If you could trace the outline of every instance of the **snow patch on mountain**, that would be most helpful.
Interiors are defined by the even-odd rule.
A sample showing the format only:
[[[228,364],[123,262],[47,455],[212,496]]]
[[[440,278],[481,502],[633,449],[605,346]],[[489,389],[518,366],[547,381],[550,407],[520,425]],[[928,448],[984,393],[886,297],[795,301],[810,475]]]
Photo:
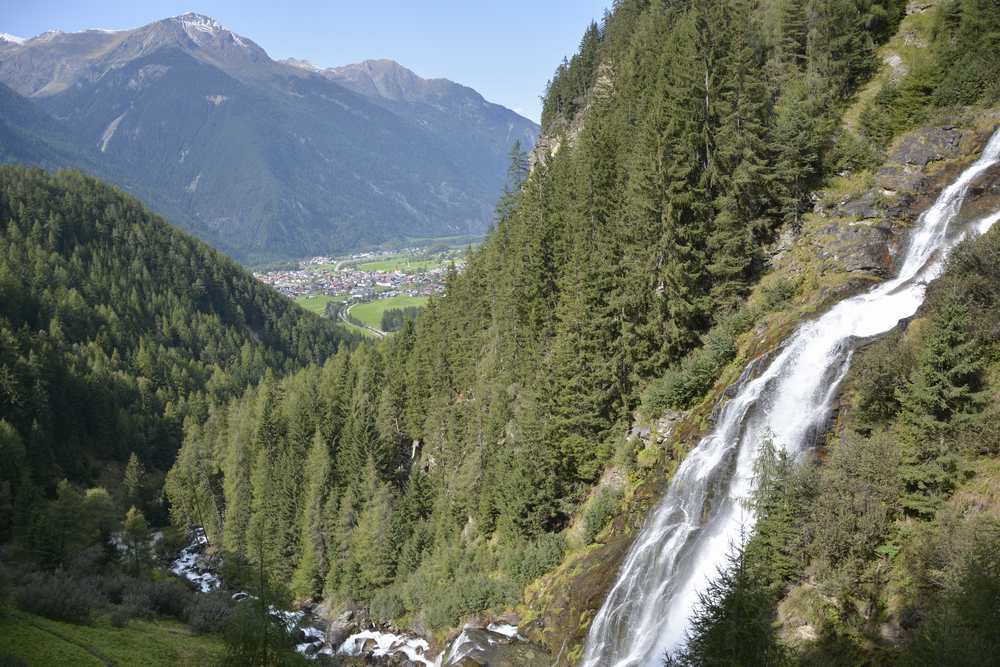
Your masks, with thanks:
[[[246,49],[250,48],[246,41],[238,35],[227,28],[213,18],[203,15],[190,12],[168,20],[179,23],[190,38],[198,42],[199,37],[222,35],[229,37],[239,47]]]
[[[318,73],[323,71],[323,69],[304,59],[289,58],[279,62],[296,68]]]
[[[113,137],[120,123],[128,112],[126,111],[111,121],[111,123],[106,128],[102,135],[100,143],[100,150],[103,154],[106,151],[108,144]]]
[[[0,32],[0,42],[4,42],[16,44],[21,45],[26,41],[25,38],[20,37],[6,33]]]
[[[210,17],[203,15],[191,12],[171,18],[176,21],[186,28],[208,33],[214,33],[228,30],[218,22]]]

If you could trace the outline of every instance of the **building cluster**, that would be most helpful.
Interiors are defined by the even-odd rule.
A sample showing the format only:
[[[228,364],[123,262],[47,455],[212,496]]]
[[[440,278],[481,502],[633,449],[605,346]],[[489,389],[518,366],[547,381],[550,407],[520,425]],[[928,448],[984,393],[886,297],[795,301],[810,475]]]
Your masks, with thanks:
[[[290,297],[322,295],[347,296],[351,299],[364,301],[395,296],[430,296],[444,292],[445,268],[436,268],[414,273],[407,273],[400,271],[365,271],[349,265],[339,269],[336,259],[325,257],[316,257],[302,262],[299,269],[254,273],[256,278]]]

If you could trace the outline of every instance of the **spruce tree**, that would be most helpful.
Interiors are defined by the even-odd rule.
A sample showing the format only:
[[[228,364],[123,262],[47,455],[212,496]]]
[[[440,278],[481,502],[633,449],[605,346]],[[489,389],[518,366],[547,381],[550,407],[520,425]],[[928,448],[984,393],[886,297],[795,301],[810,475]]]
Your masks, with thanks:
[[[908,382],[897,394],[901,408],[899,417],[904,457],[901,472],[905,487],[904,506],[909,512],[924,516],[930,516],[942,500],[948,497],[957,483],[960,470],[960,458],[950,441],[949,431],[963,424],[982,408],[981,377],[984,363],[975,341],[969,335],[969,309],[957,296],[950,296],[935,312],[928,332],[917,356],[917,364]]]

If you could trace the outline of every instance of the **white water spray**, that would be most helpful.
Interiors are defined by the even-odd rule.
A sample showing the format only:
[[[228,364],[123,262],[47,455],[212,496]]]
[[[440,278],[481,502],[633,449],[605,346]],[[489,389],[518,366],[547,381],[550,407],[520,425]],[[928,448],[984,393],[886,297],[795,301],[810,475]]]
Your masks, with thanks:
[[[828,421],[838,385],[848,369],[855,340],[887,332],[904,319],[913,315],[923,301],[927,283],[940,275],[948,252],[967,232],[983,233],[1000,218],[1000,212],[960,230],[948,228],[960,210],[970,183],[1000,159],[1000,130],[996,131],[979,159],[958,177],[919,218],[898,277],[859,295],[842,301],[818,319],[801,325],[761,376],[744,381],[720,413],[715,429],[692,450],[678,469],[664,498],[647,520],[625,560],[615,584],[592,623],[581,667],[649,667],[662,665],[665,652],[681,647],[700,593],[725,563],[731,547],[755,522],[743,501],[751,494],[754,463],[760,443],[769,436],[793,458],[812,444]]]

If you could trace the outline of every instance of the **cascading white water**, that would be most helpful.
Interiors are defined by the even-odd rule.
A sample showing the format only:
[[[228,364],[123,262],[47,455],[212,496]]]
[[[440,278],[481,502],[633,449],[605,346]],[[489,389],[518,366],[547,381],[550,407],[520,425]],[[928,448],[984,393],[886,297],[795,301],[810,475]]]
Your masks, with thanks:
[[[723,407],[714,430],[693,449],[679,467],[662,501],[651,514],[624,561],[617,580],[592,623],[581,667],[661,666],[665,653],[681,647],[700,592],[724,564],[732,545],[754,526],[754,518],[744,502],[752,490],[754,462],[761,442],[769,436],[793,458],[807,448],[827,422],[838,385],[848,369],[855,340],[886,332],[917,311],[924,298],[926,284],[941,273],[947,253],[966,232],[983,233],[1000,218],[1000,212],[960,230],[950,229],[972,180],[1000,159],[1000,130],[996,131],[979,159],[958,177],[919,218],[898,276],[860,295],[842,301],[818,319],[801,325],[762,374],[741,384],[736,395]]]

